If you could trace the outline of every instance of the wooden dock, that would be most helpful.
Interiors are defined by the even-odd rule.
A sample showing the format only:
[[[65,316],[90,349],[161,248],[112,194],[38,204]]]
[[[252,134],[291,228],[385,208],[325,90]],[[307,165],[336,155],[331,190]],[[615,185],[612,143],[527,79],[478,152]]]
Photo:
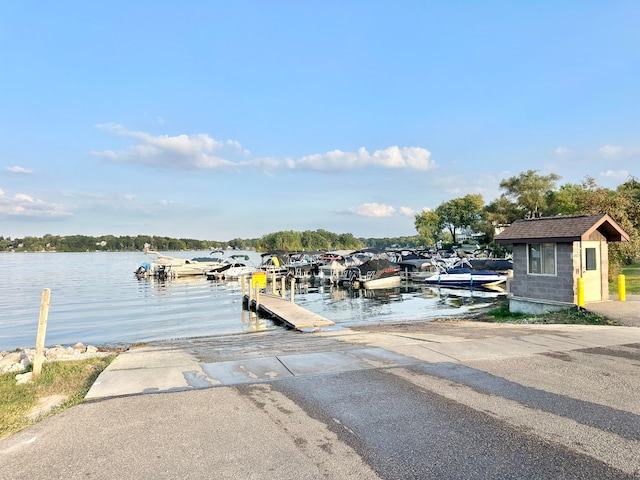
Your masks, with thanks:
[[[259,297],[259,302],[257,308],[258,313],[265,313],[269,316],[275,317],[279,321],[294,329],[301,330],[317,328],[321,327],[334,326],[334,322],[310,311],[278,295],[262,293]],[[242,300],[249,310],[256,311],[256,298],[251,299],[245,294]]]

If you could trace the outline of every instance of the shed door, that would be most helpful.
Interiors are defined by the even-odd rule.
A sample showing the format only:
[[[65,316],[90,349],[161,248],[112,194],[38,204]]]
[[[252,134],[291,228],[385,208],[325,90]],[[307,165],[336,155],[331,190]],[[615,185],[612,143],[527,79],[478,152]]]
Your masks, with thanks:
[[[582,244],[582,274],[584,281],[585,294],[584,298],[585,302],[602,301],[602,287],[601,266],[600,262],[601,258],[600,251],[601,246],[600,242],[594,241],[584,241]]]

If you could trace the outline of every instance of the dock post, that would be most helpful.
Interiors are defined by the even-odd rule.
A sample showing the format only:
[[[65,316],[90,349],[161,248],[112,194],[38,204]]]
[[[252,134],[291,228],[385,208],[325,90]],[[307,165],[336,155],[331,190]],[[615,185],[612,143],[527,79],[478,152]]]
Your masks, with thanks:
[[[285,280],[286,280],[284,276],[281,276],[281,291],[280,295],[283,299],[285,296],[286,289]]]
[[[272,293],[275,294],[276,292],[276,275],[275,270],[272,274]]]
[[[253,298],[253,287],[252,283],[254,283],[250,281],[249,286],[248,306],[249,311],[251,309],[251,305]]]
[[[39,321],[36,342],[36,351],[33,365],[32,376],[34,379],[40,376],[45,353],[45,340],[48,317],[48,314],[50,302],[50,288],[44,288],[42,294]]]
[[[291,288],[290,300],[293,304],[294,302],[295,283],[295,278],[294,276],[291,280],[290,290]]]
[[[258,312],[260,295],[260,287],[258,284],[258,282],[256,282],[255,289],[256,298],[255,309],[256,313]]]

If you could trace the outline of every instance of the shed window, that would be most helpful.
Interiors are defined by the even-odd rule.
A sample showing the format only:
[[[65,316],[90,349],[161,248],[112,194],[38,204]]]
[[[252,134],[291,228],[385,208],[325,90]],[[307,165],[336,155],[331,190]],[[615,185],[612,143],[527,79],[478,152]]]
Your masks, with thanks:
[[[528,273],[531,274],[552,275],[556,275],[556,244],[552,243],[539,243],[535,244],[528,244],[527,248],[528,262]]]
[[[596,249],[591,247],[585,249],[586,265],[586,270],[597,270],[596,253]]]

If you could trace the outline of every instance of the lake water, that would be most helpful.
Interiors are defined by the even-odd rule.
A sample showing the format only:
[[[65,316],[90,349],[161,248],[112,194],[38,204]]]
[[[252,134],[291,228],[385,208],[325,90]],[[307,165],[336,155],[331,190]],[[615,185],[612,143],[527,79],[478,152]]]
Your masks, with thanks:
[[[43,289],[48,287],[51,292],[45,345],[72,345],[78,342],[100,346],[128,345],[137,342],[217,335],[248,333],[258,330],[278,330],[284,328],[268,320],[257,318],[242,309],[241,286],[239,282],[214,282],[202,277],[160,281],[153,279],[137,279],[133,273],[140,264],[151,260],[141,252],[89,252],[85,253],[0,253],[0,350],[12,350],[19,347],[33,348],[35,344]],[[298,290],[295,295],[296,303],[335,322],[338,327],[388,322],[421,321],[445,316],[462,315],[473,309],[493,303],[495,299],[486,298],[479,292],[457,296],[423,286],[409,285],[385,290],[352,290],[327,286]],[[208,256],[210,252],[165,252],[175,257],[188,258]],[[233,252],[248,254],[257,265],[261,256],[254,252]]]

